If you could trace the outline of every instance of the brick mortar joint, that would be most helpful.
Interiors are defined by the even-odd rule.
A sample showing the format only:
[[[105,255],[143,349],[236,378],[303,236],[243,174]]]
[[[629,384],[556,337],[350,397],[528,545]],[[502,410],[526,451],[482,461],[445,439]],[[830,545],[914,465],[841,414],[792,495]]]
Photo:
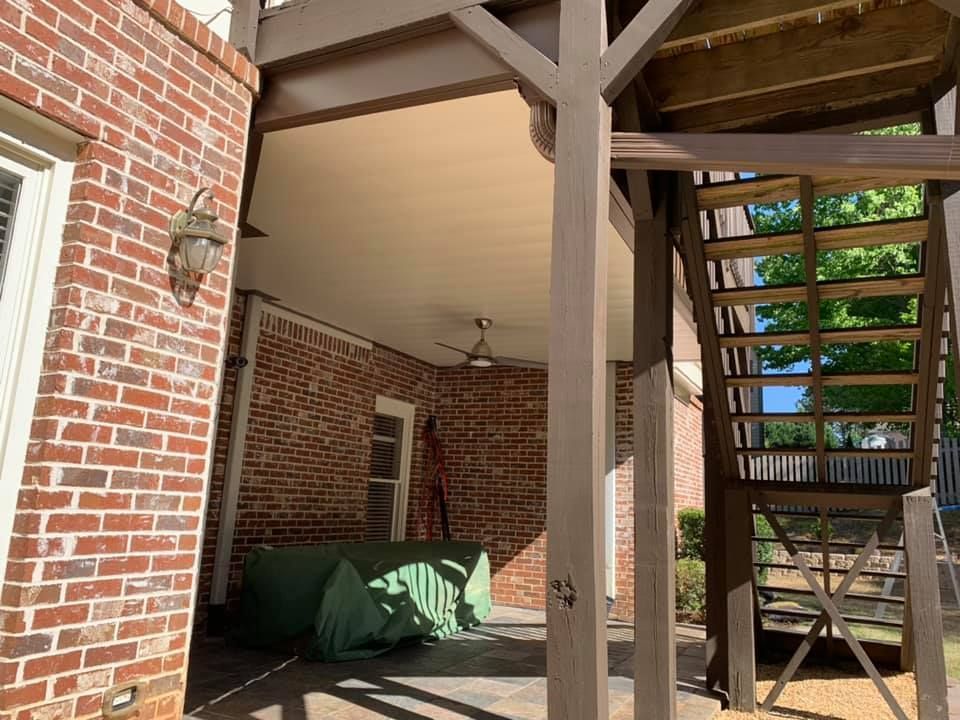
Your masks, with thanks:
[[[236,81],[249,90],[255,103],[259,98],[261,77],[259,69],[237,50],[233,48],[241,60],[243,69],[252,68],[257,82],[255,86],[247,82],[246,73],[238,73],[224,61],[222,57],[205,48],[193,38],[186,35],[183,30],[172,22],[168,15],[158,12],[154,0],[133,0],[133,2],[154,17],[170,31],[176,35],[199,53],[203,54],[225,71]],[[227,40],[223,40],[224,46],[234,47]],[[198,18],[197,22],[209,32],[214,32],[201,24]],[[183,12],[189,12],[185,8]]]

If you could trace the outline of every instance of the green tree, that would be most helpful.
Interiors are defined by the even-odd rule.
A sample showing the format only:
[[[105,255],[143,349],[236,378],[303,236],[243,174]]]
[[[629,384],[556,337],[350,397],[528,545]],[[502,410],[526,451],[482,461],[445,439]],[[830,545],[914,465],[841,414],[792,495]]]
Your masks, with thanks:
[[[844,195],[818,197],[814,207],[814,222],[818,227],[915,217],[924,213],[923,187],[918,185],[879,189]],[[817,260],[818,280],[827,280],[899,275],[919,272],[919,250],[916,244],[871,247],[819,252]],[[831,328],[912,324],[917,322],[917,300],[909,297],[882,297],[820,302],[820,327]],[[841,345],[822,345],[824,372],[844,372],[911,369],[913,365],[913,344],[905,342],[876,342]],[[839,410],[867,412],[905,411],[911,406],[911,392],[909,386],[832,386],[823,390],[825,411]],[[801,226],[800,207],[796,201],[753,206],[755,227],[758,233],[797,231]],[[757,307],[757,317],[767,332],[803,330],[808,327],[806,303],[781,303]],[[756,272],[764,285],[804,283],[803,255],[761,257],[756,264]],[[767,371],[788,371],[796,365],[810,363],[809,346],[766,346],[757,351]],[[798,441],[806,437],[783,428],[773,430],[773,438],[768,427],[768,442]],[[909,124],[876,131],[870,134],[893,135],[920,134],[919,125]],[[955,402],[946,405],[945,429],[948,434],[957,435],[957,418]],[[809,388],[799,403],[799,410],[809,410],[812,405]],[[953,375],[948,373],[947,398],[953,398]],[[832,442],[845,443],[850,439],[845,436]]]

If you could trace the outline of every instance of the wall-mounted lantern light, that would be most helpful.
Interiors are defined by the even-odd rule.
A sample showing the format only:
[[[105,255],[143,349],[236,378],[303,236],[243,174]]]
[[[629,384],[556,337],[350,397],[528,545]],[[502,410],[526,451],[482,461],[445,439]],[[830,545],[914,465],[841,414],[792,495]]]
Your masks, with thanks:
[[[218,216],[209,209],[196,206],[201,197],[207,193],[212,200],[213,195],[209,188],[200,188],[193,197],[188,209],[179,211],[171,218],[170,231],[174,251],[179,255],[183,270],[200,276],[211,273],[218,264],[227,240],[216,231]]]

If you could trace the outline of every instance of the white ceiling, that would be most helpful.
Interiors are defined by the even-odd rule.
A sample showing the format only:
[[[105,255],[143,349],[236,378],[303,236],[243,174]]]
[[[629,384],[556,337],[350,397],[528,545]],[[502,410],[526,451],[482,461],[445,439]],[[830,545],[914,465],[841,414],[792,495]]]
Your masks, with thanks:
[[[240,241],[238,285],[276,296],[286,306],[437,365],[455,364],[463,358],[433,344],[437,340],[468,349],[478,336],[472,318],[484,315],[495,319],[488,338],[496,354],[546,361],[547,344],[553,167],[536,152],[528,137],[528,107],[517,92],[501,92],[272,133],[266,135],[248,221],[270,236]],[[632,255],[611,225],[609,229],[608,358],[631,358]]]

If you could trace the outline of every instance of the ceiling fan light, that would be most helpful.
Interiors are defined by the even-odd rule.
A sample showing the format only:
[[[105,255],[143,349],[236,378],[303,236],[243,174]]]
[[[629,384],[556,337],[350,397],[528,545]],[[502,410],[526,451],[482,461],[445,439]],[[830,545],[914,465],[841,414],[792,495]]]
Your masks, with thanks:
[[[470,358],[469,363],[470,367],[482,368],[486,368],[490,367],[494,365],[492,358],[480,356]]]

